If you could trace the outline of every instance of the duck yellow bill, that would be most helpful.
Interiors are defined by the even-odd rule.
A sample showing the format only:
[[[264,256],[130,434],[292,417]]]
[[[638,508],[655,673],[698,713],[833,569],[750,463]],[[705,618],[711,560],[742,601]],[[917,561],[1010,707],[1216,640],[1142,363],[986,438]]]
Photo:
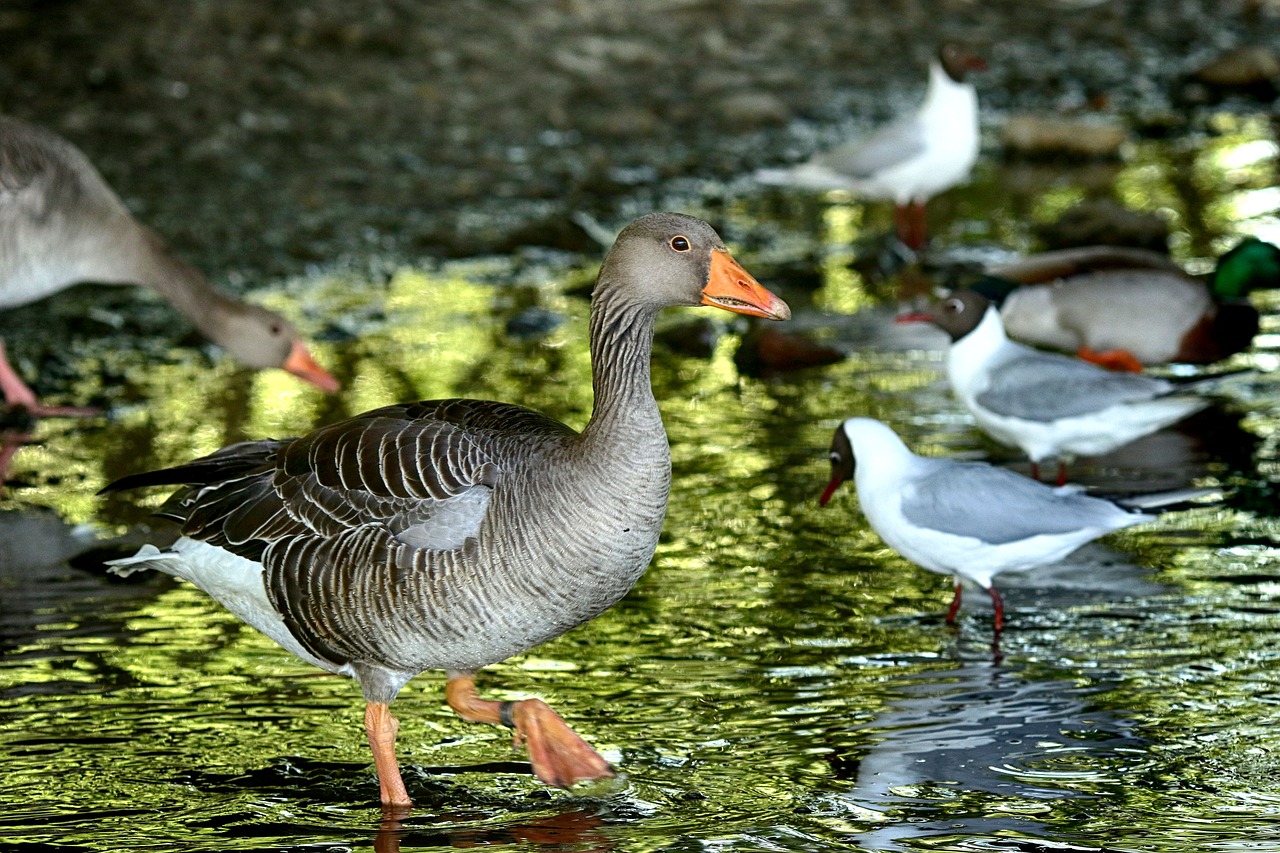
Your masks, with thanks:
[[[281,366],[286,371],[328,393],[336,392],[341,387],[339,382],[316,362],[304,345],[300,341],[295,341],[289,355]]]
[[[787,304],[762,286],[725,250],[712,250],[709,280],[702,292],[701,304],[717,307],[737,313],[775,320],[786,320],[792,315]]]

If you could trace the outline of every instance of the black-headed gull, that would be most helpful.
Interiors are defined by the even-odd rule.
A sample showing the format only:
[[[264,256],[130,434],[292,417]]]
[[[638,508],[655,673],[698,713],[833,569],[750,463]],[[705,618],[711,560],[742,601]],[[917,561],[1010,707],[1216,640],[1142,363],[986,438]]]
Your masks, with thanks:
[[[1058,561],[1088,542],[1116,530],[1152,519],[1143,511],[1205,495],[1204,490],[1183,490],[1127,500],[1132,509],[1085,494],[1079,486],[1052,487],[990,464],[921,457],[911,452],[892,429],[875,419],[853,417],[836,428],[830,451],[832,476],[819,501],[824,507],[840,484],[854,478],[860,506],[872,529],[892,548],[922,568],[954,578],[954,597],[945,619],[952,624],[961,603],[963,580],[986,589],[994,604],[994,628],[998,633],[1004,625],[1003,602],[992,581],[1002,572],[1032,569]]]
[[[930,198],[966,180],[977,158],[980,145],[977,93],[967,78],[968,72],[986,68],[985,61],[953,44],[944,44],[930,65],[928,86],[923,103],[913,114],[897,119],[869,135],[815,154],[809,161],[792,167],[758,170],[755,177],[761,183],[819,190],[846,190],[867,198],[892,200],[895,204],[895,221],[899,239],[913,250],[923,248],[926,236],[924,204]]]
[[[1203,397],[1173,395],[1179,388],[1167,380],[1133,373],[1116,373],[1077,358],[1041,351],[1008,339],[998,310],[987,298],[971,290],[959,290],[925,310],[898,316],[899,322],[928,321],[942,328],[953,339],[946,358],[949,381],[958,399],[972,412],[980,427],[999,442],[1021,448],[1031,460],[1037,476],[1039,462],[1050,457],[1059,459],[1059,484],[1065,479],[1065,455],[1101,455],[1178,421],[1208,405]]]

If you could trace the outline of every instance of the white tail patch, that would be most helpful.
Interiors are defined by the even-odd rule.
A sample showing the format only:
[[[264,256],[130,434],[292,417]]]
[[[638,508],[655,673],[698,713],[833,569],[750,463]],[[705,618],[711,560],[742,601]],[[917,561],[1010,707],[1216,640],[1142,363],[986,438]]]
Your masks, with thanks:
[[[172,574],[171,567],[166,564],[182,559],[179,555],[172,552],[162,551],[154,545],[144,544],[135,555],[106,562],[110,572],[122,577],[126,577],[138,571],[149,570],[156,570]]]

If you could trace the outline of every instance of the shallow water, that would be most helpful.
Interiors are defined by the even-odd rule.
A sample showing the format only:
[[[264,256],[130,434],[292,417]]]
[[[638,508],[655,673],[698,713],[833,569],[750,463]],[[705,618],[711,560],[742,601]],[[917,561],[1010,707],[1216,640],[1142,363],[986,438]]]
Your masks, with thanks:
[[[892,289],[847,264],[888,222],[888,211],[842,199],[674,185],[668,204],[714,216],[745,264],[798,308],[794,325],[850,351],[843,364],[768,380],[739,378],[731,357],[745,327],[730,317],[709,361],[657,350],[653,373],[672,445],[675,479],[666,529],[654,565],[629,597],[591,624],[484,673],[481,687],[500,697],[544,696],[626,775],[620,783],[570,795],[540,786],[503,731],[462,723],[445,707],[439,674],[421,675],[397,700],[401,757],[416,810],[396,820],[380,814],[357,686],[296,661],[189,587],[161,577],[107,578],[100,562],[148,537],[159,494],[93,497],[103,482],[132,471],[176,462],[243,438],[282,435],[395,400],[461,395],[517,400],[581,427],[591,407],[584,298],[597,259],[534,252],[383,273],[379,266],[318,269],[267,296],[299,317],[331,319],[318,350],[347,388],[327,399],[281,375],[248,373],[157,331],[140,352],[107,335],[73,342],[64,395],[108,404],[110,420],[41,423],[37,443],[21,451],[0,517],[0,829],[4,849],[377,850],[473,847],[580,850],[1238,850],[1280,846],[1280,643],[1280,559],[1275,484],[1280,474],[1280,298],[1264,293],[1265,329],[1254,352],[1226,364],[1260,371],[1231,379],[1208,415],[1075,469],[1076,478],[1104,492],[1195,483],[1228,487],[1224,500],[1112,536],[1048,571],[1003,582],[1011,621],[995,651],[984,595],[970,595],[956,630],[942,624],[951,584],[888,552],[861,519],[851,487],[819,510],[831,428],[853,413],[886,419],[920,452],[1023,463],[981,437],[944,387],[937,334],[896,326],[872,296]],[[1211,133],[1143,144],[1105,175],[990,165],[931,209],[943,262],[1031,247],[1031,229],[1079,199],[1112,191],[1137,209],[1167,213],[1178,258],[1199,267],[1235,233],[1280,238],[1274,207],[1276,145],[1264,120],[1221,116]],[[138,295],[71,295],[109,309]],[[518,316],[543,333],[517,337],[508,324]],[[671,312],[667,326],[711,313]]]

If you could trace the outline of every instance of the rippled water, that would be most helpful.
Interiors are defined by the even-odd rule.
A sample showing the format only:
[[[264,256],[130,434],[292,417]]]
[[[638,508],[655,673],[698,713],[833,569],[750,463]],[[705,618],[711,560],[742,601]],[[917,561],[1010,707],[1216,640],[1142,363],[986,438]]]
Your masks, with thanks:
[[[954,631],[941,622],[951,585],[890,553],[865,526],[851,489],[819,510],[830,430],[845,415],[868,414],[891,422],[918,451],[1022,464],[981,437],[944,388],[937,337],[892,326],[889,308],[867,309],[869,281],[848,270],[849,242],[887,225],[888,213],[842,200],[752,195],[731,200],[690,191],[678,206],[710,209],[758,276],[812,263],[813,294],[779,273],[799,326],[852,351],[844,364],[767,381],[739,378],[731,357],[743,329],[731,320],[710,361],[657,350],[654,375],[672,444],[675,479],[666,530],[653,567],[629,597],[589,626],[483,673],[481,687],[498,696],[543,696],[625,773],[625,781],[577,796],[538,785],[502,730],[463,723],[444,706],[442,677],[424,674],[399,697],[400,751],[415,811],[398,819],[380,814],[357,686],[296,661],[191,588],[154,575],[124,581],[104,576],[100,562],[151,533],[147,512],[162,496],[92,496],[108,478],[181,460],[242,438],[286,434],[397,399],[459,395],[518,400],[581,426],[591,406],[584,301],[574,290],[590,280],[592,261],[532,254],[381,275],[349,268],[321,271],[274,294],[294,314],[335,318],[320,349],[348,390],[325,399],[280,375],[253,375],[184,347],[154,346],[144,360],[131,348],[76,341],[87,376],[123,375],[119,385],[81,378],[64,393],[112,403],[110,423],[43,422],[38,443],[21,451],[0,522],[0,847],[6,850],[317,850],[470,847],[582,850],[1244,850],[1280,845],[1280,561],[1275,484],[1280,475],[1280,298],[1264,294],[1265,331],[1255,352],[1229,363],[1262,371],[1233,379],[1208,415],[1076,469],[1079,479],[1103,490],[1197,482],[1229,487],[1222,503],[1170,516],[1087,547],[1054,569],[1004,583],[1011,620],[996,654],[982,595],[971,596]],[[1236,231],[1280,238],[1271,200],[1275,151],[1261,124],[1225,119],[1217,134],[1144,146],[1104,183],[1136,208],[1168,211],[1179,258],[1201,264]],[[1087,172],[1045,180],[994,166],[934,208],[939,244],[956,256],[1029,246],[1031,224],[1092,193]],[[546,315],[568,318],[541,336],[513,337],[507,321]],[[1172,179],[1189,167],[1207,200],[1192,207]]]

